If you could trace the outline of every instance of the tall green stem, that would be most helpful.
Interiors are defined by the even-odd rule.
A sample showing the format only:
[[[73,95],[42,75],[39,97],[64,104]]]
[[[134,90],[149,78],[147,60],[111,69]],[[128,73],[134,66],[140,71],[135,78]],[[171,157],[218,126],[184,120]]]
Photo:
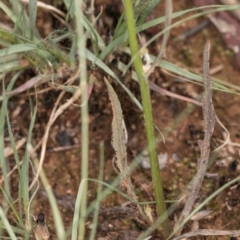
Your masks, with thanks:
[[[170,234],[171,230],[169,222],[167,215],[165,202],[164,200],[163,187],[160,174],[158,161],[156,149],[156,141],[154,131],[150,93],[148,85],[147,80],[143,71],[143,67],[141,59],[139,55],[138,46],[136,35],[135,23],[132,4],[132,0],[124,0],[126,17],[127,21],[127,26],[129,38],[129,42],[132,56],[133,60],[133,64],[138,77],[140,88],[144,115],[148,145],[148,149],[150,161],[152,177],[156,202],[157,211],[159,216],[165,216],[165,220],[160,226],[161,230],[165,240]]]
[[[83,180],[88,178],[88,155],[89,149],[88,114],[88,107],[87,84],[87,76],[86,59],[82,53],[84,51],[86,51],[86,36],[84,33],[83,24],[82,26],[83,18],[83,13],[81,8],[83,0],[75,0],[75,14],[76,22],[77,38],[78,54],[79,58],[80,78],[81,100],[81,146],[82,144],[81,153],[81,179]],[[84,240],[85,230],[85,223],[87,204],[87,193],[88,185],[86,180],[84,186],[83,194],[82,196],[80,210],[80,216],[79,225],[78,240]]]

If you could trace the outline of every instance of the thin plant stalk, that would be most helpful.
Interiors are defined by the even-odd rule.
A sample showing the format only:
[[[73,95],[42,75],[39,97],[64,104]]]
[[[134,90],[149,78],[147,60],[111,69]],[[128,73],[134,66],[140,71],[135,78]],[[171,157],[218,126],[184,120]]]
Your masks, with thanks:
[[[137,39],[136,36],[136,31],[133,11],[132,2],[131,0],[124,0],[126,17],[127,22],[127,26],[129,37],[129,42],[130,46],[131,54],[133,58],[133,64],[138,77],[140,88],[142,100],[143,110],[146,129],[146,132],[148,144],[148,149],[150,161],[152,177],[154,190],[156,201],[156,205],[159,216],[165,216],[167,215],[165,202],[164,200],[163,187],[160,173],[159,166],[156,149],[156,141],[154,131],[151,102],[150,91],[148,85],[147,80],[143,71],[143,67],[141,59],[138,52],[139,52]],[[168,218],[167,216],[160,226],[165,239],[170,235],[171,230]]]
[[[76,21],[77,43],[79,60],[80,78],[81,100],[81,142],[82,146],[81,151],[81,179],[83,180],[88,178],[88,159],[89,145],[89,141],[88,112],[88,108],[87,79],[86,58],[80,53],[86,51],[86,36],[84,33],[83,24],[82,24],[84,16],[81,7],[83,4],[83,0],[75,0],[75,17]],[[88,181],[84,185],[83,193],[81,201],[78,237],[79,240],[84,240],[85,230],[86,213],[87,205],[87,197]]]
[[[147,72],[147,76],[149,76],[155,67],[159,65],[160,61],[162,58],[165,52],[166,47],[167,43],[170,33],[170,29],[164,32],[164,33],[162,42],[160,51],[158,55],[150,68]],[[171,24],[172,14],[173,7],[172,6],[172,0],[165,0],[165,13],[166,15],[165,26],[166,30]]]
[[[102,186],[99,182],[97,192],[97,201],[95,206],[95,210],[93,220],[93,227],[90,236],[89,240],[94,240],[96,235],[97,228],[98,218],[100,207],[102,188]],[[100,161],[99,174],[99,178],[98,176],[99,181],[103,181],[104,176],[104,142],[102,141],[101,140],[99,149],[100,151]]]
[[[43,168],[41,172],[40,171],[40,176],[42,183],[44,187],[49,200],[50,205],[52,210],[55,224],[56,227],[57,239],[61,240],[65,240],[66,239],[66,235],[62,218],[61,217],[57,202],[51,187],[48,182],[47,178],[43,170]],[[38,159],[34,156],[33,148],[32,148],[31,144],[27,144],[29,145],[27,146],[29,151],[32,156],[32,159],[35,166],[35,170],[39,168],[39,163]]]
[[[6,109],[8,98],[7,96],[4,96],[3,101],[3,103],[0,112],[0,162],[3,179],[7,179],[4,182],[4,190],[9,198],[10,197],[11,197],[10,187],[10,183],[7,177],[7,173],[8,171],[5,157],[4,156],[4,136],[5,120],[5,116],[7,112],[7,107]],[[4,78],[2,81],[2,88],[5,89],[4,82]],[[3,94],[5,95],[5,93]],[[6,101],[6,105],[5,103]]]

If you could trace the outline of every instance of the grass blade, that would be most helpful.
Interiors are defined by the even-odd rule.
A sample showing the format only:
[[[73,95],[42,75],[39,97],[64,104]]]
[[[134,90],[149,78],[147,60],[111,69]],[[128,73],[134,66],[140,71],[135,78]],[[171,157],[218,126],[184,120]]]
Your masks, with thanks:
[[[85,57],[92,62],[93,62],[109,75],[117,81],[120,86],[124,89],[132,100],[137,106],[140,110],[142,110],[142,106],[141,104],[130,90],[123,84],[115,73],[104,63],[101,59],[97,58],[96,57],[93,53],[86,49],[86,51],[83,51],[79,53],[81,55]]]
[[[12,227],[7,219],[3,210],[1,206],[0,209],[0,218],[1,218],[6,229],[9,235],[12,240],[17,240],[16,234],[15,236],[13,229],[12,228]]]
[[[22,190],[22,195],[25,212],[25,214],[27,222],[31,221],[30,220],[29,218],[29,214],[27,211],[29,203],[29,189],[28,191],[29,185],[29,174],[28,176],[29,170],[29,152],[27,148],[26,148],[24,156],[21,170],[21,174],[23,178],[22,184],[24,184],[21,186]],[[33,111],[32,115],[30,116],[31,120],[28,132],[27,143],[28,146],[31,143],[32,133],[34,125],[36,119],[37,111],[37,93],[36,95],[36,104]],[[31,115],[31,110],[30,113]]]
[[[152,177],[156,202],[157,211],[159,216],[167,217],[166,218],[160,227],[164,238],[166,238],[170,235],[171,229],[167,215],[163,191],[163,186],[161,177],[159,169],[159,166],[156,149],[156,140],[154,132],[154,126],[153,121],[151,101],[150,96],[150,92],[148,86],[147,80],[144,75],[142,61],[139,54],[138,43],[137,43],[135,26],[133,17],[133,9],[131,0],[124,0],[125,7],[127,23],[127,27],[129,36],[129,43],[131,51],[131,55],[133,60],[133,64],[137,74],[140,88],[141,95],[143,106],[144,120],[145,124],[146,134],[148,145],[148,150],[150,161]]]
[[[81,183],[80,183],[77,196],[76,201],[74,212],[73,222],[72,229],[72,235],[71,239],[73,240],[77,240],[78,233],[78,229],[79,221],[80,211],[81,201],[84,189],[84,185],[87,180],[88,179],[82,179]]]
[[[141,29],[141,27],[146,19],[149,15],[154,9],[161,1],[162,0],[153,0],[147,1],[143,0],[142,2],[140,1],[141,2],[137,5],[141,8],[140,12],[140,16],[136,24],[137,27],[138,25]]]
[[[31,39],[33,39],[35,34],[34,35],[36,28],[35,26],[37,14],[37,0],[30,0],[29,3],[29,15],[30,25],[30,29]]]
[[[205,11],[195,14],[192,15],[172,24],[169,28],[165,29],[156,35],[151,39],[144,45],[145,48],[165,32],[171,30],[171,28],[176,27],[183,23],[184,23],[189,20],[195,18],[216,12],[225,11],[229,11],[233,10],[240,9],[240,5],[231,6],[217,5],[209,5],[207,6],[206,6],[195,8],[185,10],[177,12],[172,14],[172,19],[174,19],[182,16],[191,12],[194,12],[204,10],[206,10]],[[102,52],[101,51],[100,58],[101,60],[105,59],[107,55],[108,55],[112,52],[115,47],[121,45],[127,39],[128,35],[127,31],[123,31],[120,35],[116,36],[113,41],[110,42]],[[136,27],[136,33],[138,33],[145,30],[149,28],[160,24],[166,21],[166,17],[160,17],[158,18],[150,21],[146,23],[145,23],[141,26]]]
[[[12,45],[7,48],[1,49],[0,52],[0,57],[2,57],[17,53],[26,52],[26,51],[35,50],[37,49],[37,46],[33,44],[14,44],[16,45]]]
[[[7,5],[5,5],[1,0],[0,3],[0,7],[6,14],[13,22],[16,22],[17,18],[13,11],[9,9]]]
[[[62,240],[66,240],[65,232],[63,223],[62,219],[58,206],[57,202],[51,187],[49,183],[43,170],[42,168],[42,170],[40,173],[40,177],[47,195],[48,197],[51,208],[53,215],[55,226],[56,227],[57,239]],[[38,160],[35,158],[37,157],[33,157],[34,164],[36,169],[38,169]],[[28,146],[28,150],[32,151],[32,148],[30,144]]]
[[[83,2],[82,0],[75,0],[74,2],[76,26],[78,53],[79,60],[80,78],[81,79],[79,87],[81,91],[81,104],[82,102],[81,111],[81,142],[82,146],[81,155],[81,179],[88,179],[88,169],[89,147],[89,124],[88,101],[88,96],[87,91],[88,85],[87,66],[86,57],[81,54],[81,53],[86,51],[86,36],[84,32],[83,22],[84,16],[82,9],[81,10]],[[80,209],[79,231],[78,240],[85,240],[85,227],[87,203],[87,196],[88,182],[85,182],[83,189],[83,196],[82,194]]]
[[[95,210],[93,220],[93,225],[90,236],[89,240],[94,240],[96,235],[98,219],[98,216],[100,208],[100,198],[102,190],[102,185],[100,184],[98,184],[97,195],[97,202],[95,206]],[[99,175],[98,180],[101,181],[103,181],[104,169],[104,141],[100,142],[100,148],[99,146],[100,154],[100,158]]]

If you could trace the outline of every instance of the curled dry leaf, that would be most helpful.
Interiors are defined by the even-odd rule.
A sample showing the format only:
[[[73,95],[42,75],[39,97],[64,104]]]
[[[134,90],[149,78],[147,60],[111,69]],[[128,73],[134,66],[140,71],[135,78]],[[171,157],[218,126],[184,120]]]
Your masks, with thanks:
[[[112,87],[106,79],[104,79],[107,86],[111,103],[113,113],[112,128],[112,145],[115,151],[116,156],[115,157],[114,162],[118,168],[120,172],[121,182],[121,186],[125,188],[130,198],[132,198],[137,205],[137,207],[139,212],[143,218],[143,219],[147,219],[142,209],[139,204],[137,204],[137,196],[136,195],[133,189],[133,187],[130,176],[128,164],[127,166],[127,153],[126,149],[127,139],[127,131],[125,126],[120,103],[117,95]]]

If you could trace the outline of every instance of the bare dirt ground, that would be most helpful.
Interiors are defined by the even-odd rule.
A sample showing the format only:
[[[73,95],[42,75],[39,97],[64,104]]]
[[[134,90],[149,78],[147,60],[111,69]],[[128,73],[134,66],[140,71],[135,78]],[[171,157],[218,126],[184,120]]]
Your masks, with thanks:
[[[166,200],[175,200],[185,188],[196,172],[197,160],[199,153],[198,140],[203,138],[202,125],[202,109],[197,105],[191,113],[175,124],[177,117],[190,103],[152,92],[152,100],[154,123],[163,131],[172,123],[172,127],[165,138],[165,144],[158,143],[158,153],[167,155],[167,163],[161,171],[165,188],[164,188]],[[49,181],[56,194],[66,229],[71,225],[75,199],[81,178],[80,173],[80,157],[81,147],[79,106],[70,106],[54,124],[51,130],[43,167]],[[177,37],[193,28],[206,18],[198,18],[186,22],[171,31],[165,58],[170,62],[197,73],[202,73],[202,54],[206,40],[210,39],[212,46],[210,67],[224,66],[214,76],[230,83],[239,84],[239,69],[236,64],[234,56],[223,41],[220,34],[214,25],[210,23],[199,32],[181,41],[176,41]],[[89,177],[97,179],[99,172],[99,142],[104,141],[105,146],[104,181],[110,183],[116,174],[112,167],[112,160],[114,153],[111,144],[111,130],[112,112],[106,87],[103,80],[105,74],[99,70],[94,71],[97,80],[94,84],[89,101],[90,146],[89,159]],[[209,203],[204,209],[213,211],[208,216],[196,222],[191,221],[185,226],[184,231],[202,228],[224,230],[238,230],[240,226],[240,185],[236,184],[220,194]],[[117,193],[113,193],[102,202],[102,210],[96,239],[134,239],[143,231],[120,206],[128,201]],[[197,204],[201,202],[222,185],[239,175],[239,148],[227,145],[208,170]],[[112,81],[113,86],[117,93],[121,102],[129,137],[128,146],[128,158],[129,162],[146,147],[146,141],[142,114],[119,86]],[[213,99],[216,113],[231,135],[232,142],[239,143],[240,139],[240,121],[239,96],[218,91],[213,91]],[[29,126],[29,108],[31,103],[28,94],[24,93],[11,98],[9,102],[9,110],[14,131],[18,138],[25,137]],[[164,72],[160,69],[156,69],[149,79],[161,87],[177,94],[193,98],[201,95],[203,88],[192,83],[180,80]],[[38,113],[33,135],[34,142],[38,143],[41,138],[52,109],[60,91],[54,89],[38,95]],[[154,199],[150,170],[140,166],[132,173],[132,180],[141,201],[150,201]],[[102,20],[104,28],[98,29],[102,36],[114,30],[114,23],[121,10],[117,1],[96,1],[97,10],[101,4],[103,8]],[[40,190],[33,207],[33,214],[44,212],[49,225],[49,229],[55,240],[55,231],[51,211],[43,190]],[[40,10],[38,17],[38,23],[43,35],[47,35],[53,29],[61,27],[51,15]],[[138,84],[127,75],[122,81],[140,100],[140,96]],[[212,149],[219,145],[223,135],[222,127],[216,126],[212,141]],[[174,1],[174,11],[193,7],[192,1]],[[89,202],[95,198],[97,185],[90,182],[88,194]],[[161,38],[149,47],[150,53],[157,54],[160,48]],[[162,2],[152,15],[152,17],[160,16],[165,13]],[[172,225],[183,206],[181,204],[176,211],[170,217]],[[121,54],[112,57],[119,58],[124,62],[129,62],[129,57]],[[31,69],[25,72],[25,79],[32,77],[34,73]],[[17,179],[13,178],[12,189],[17,189],[18,185]],[[153,29],[143,36],[149,38],[157,29]],[[120,74],[112,61],[109,65],[116,73]],[[229,239],[229,237],[216,238],[210,237],[206,239]],[[60,150],[59,147],[70,147],[70,150]],[[47,88],[48,84],[40,86],[39,90]],[[65,96],[63,103],[71,96]],[[91,221],[90,217],[87,223],[89,228]],[[80,146],[71,149],[74,144]],[[93,72],[89,67],[89,73]],[[61,4],[57,7],[62,8]],[[66,45],[70,43],[61,43]]]

